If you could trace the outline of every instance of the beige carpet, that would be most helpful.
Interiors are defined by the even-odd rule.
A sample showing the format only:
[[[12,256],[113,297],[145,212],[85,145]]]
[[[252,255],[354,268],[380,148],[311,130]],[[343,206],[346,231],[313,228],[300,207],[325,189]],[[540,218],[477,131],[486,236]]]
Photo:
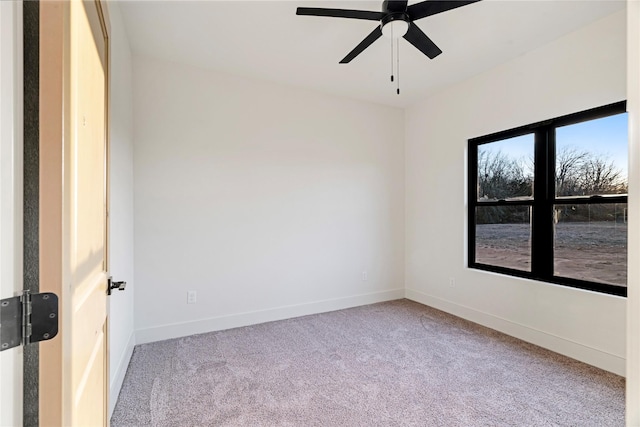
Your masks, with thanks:
[[[111,422],[112,426],[500,426],[624,426],[624,378],[609,373],[410,301],[399,300],[391,302],[136,346]]]

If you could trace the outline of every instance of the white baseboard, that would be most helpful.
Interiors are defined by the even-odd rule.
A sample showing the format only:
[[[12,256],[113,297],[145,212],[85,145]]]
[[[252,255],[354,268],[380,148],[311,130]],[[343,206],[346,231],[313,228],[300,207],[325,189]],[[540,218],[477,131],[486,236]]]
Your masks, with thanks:
[[[413,289],[405,289],[405,297],[416,302],[441,310],[459,317],[490,328],[525,341],[608,371],[625,377],[626,363],[625,358],[577,343],[509,320],[443,299],[429,295]]]
[[[115,368],[115,375],[114,375],[110,385],[109,406],[109,419],[112,416],[125,376],[128,366],[132,356],[135,344],[135,333],[133,330],[126,345],[125,351],[122,354],[117,366]]]
[[[227,329],[280,320],[342,309],[392,300],[404,298],[405,292],[403,288],[347,297],[319,301],[250,312],[241,313],[210,318],[187,322],[168,324],[136,331],[136,343],[141,344],[214,331]]]

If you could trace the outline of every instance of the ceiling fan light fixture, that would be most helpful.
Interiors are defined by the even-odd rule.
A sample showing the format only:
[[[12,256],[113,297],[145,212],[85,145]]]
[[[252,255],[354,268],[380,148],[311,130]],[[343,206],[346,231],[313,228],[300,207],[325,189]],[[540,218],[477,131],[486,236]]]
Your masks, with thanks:
[[[392,39],[398,47],[399,39],[403,37],[412,45],[432,60],[443,52],[417,25],[415,25],[414,21],[474,3],[481,0],[425,0],[408,6],[408,0],[383,0],[381,12],[376,11],[343,9],[300,7],[296,9],[296,15],[318,16],[357,19],[372,21],[378,21],[380,24],[340,61],[340,65],[349,63],[383,35]]]
[[[407,32],[409,28],[409,22],[401,19],[393,20],[386,23],[382,26],[382,33],[385,37],[395,39],[403,37]]]

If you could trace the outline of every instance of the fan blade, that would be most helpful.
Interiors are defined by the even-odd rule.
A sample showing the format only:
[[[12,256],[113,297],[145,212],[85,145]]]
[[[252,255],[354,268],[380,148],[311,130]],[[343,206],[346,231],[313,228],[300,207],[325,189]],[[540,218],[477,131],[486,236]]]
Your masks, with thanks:
[[[336,9],[316,8],[298,7],[296,11],[296,15],[320,16],[359,19],[379,21],[386,15],[381,12],[370,11],[354,10]]]
[[[407,13],[413,21],[415,20],[443,12],[460,7],[480,1],[481,0],[459,1],[449,1],[428,0],[412,5],[407,8]]]
[[[365,50],[369,46],[375,41],[382,36],[381,26],[377,26],[369,35],[348,54],[345,58],[340,61],[341,64],[348,63]]]
[[[431,59],[435,58],[437,56],[442,53],[442,52],[434,42],[416,25],[412,22],[409,27],[408,31],[404,36],[404,38],[419,50]]]

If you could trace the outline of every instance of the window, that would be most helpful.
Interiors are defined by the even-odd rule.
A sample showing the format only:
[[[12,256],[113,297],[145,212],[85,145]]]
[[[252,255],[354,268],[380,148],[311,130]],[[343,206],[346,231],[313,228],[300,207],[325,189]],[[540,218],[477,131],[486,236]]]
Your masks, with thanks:
[[[618,295],[626,297],[627,249],[627,120],[625,101],[531,125],[469,140],[469,267]]]

